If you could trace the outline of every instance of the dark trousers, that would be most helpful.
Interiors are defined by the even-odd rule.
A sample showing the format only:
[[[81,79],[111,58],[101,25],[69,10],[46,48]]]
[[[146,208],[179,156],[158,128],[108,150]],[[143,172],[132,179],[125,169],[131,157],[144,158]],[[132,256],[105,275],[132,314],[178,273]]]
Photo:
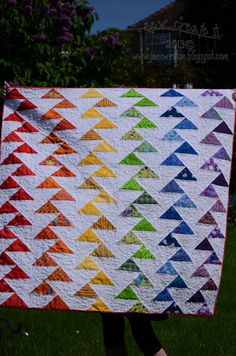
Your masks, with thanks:
[[[143,353],[147,356],[151,356],[158,352],[162,347],[152,328],[151,322],[147,315],[140,314],[126,314],[131,326],[133,336],[136,342]],[[117,348],[124,347],[125,343],[124,332],[124,314],[106,313],[101,313],[102,321],[103,325],[104,343],[105,349],[113,349]]]

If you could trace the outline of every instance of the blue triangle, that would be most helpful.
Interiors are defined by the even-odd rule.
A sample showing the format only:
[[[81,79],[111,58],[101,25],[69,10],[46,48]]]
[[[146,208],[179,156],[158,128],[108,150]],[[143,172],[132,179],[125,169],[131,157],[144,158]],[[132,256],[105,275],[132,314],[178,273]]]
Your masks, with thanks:
[[[196,206],[193,202],[188,196],[189,195],[185,194],[176,202],[175,202],[174,206],[178,207],[189,208],[196,208]]]
[[[197,180],[186,166],[174,179],[184,180],[188,180],[197,181]]]
[[[182,278],[178,275],[167,287],[168,288],[188,288],[186,284]]]
[[[174,300],[166,288],[162,291],[162,292],[157,295],[153,300],[154,302],[157,301],[172,301]]]
[[[174,254],[169,260],[175,261],[190,262],[191,262],[191,260],[188,254],[181,248],[181,249]]]
[[[166,192],[177,193],[184,193],[184,192],[174,180],[173,180],[167,184],[161,191],[161,192],[168,193]]]
[[[162,162],[161,165],[172,166],[184,166],[184,165],[180,159],[173,153]]]
[[[175,152],[175,153],[179,153],[190,154],[198,155],[198,154],[188,142],[184,142]]]
[[[175,269],[171,263],[172,262],[167,261],[169,262],[167,262],[155,273],[166,274],[172,275],[176,275],[178,274]]]
[[[161,95],[161,97],[183,97],[183,96],[182,94],[178,92],[173,89],[171,89]]]
[[[166,135],[165,133],[165,136],[160,140],[172,140],[179,141],[183,141],[183,138],[174,130],[169,131]]]
[[[197,107],[198,105],[193,102],[193,101],[186,97],[184,97],[174,106],[189,107]]]
[[[162,313],[180,314],[182,314],[182,312],[178,305],[174,302]]]
[[[186,118],[184,120],[179,123],[179,124],[174,127],[174,129],[196,129],[194,130],[198,129],[191,121]]]
[[[178,213],[174,207],[170,207],[164,214],[160,216],[160,219],[166,219],[179,220],[183,220],[181,216]]]
[[[172,234],[170,234],[164,238],[159,244],[161,246],[177,247],[181,247],[181,246],[175,238],[175,237],[172,236]]]
[[[162,113],[161,117],[184,117],[176,108],[172,107],[172,108],[168,110],[163,114]]]
[[[180,223],[172,232],[172,233],[181,234],[194,234],[190,227],[189,227],[184,221]]]

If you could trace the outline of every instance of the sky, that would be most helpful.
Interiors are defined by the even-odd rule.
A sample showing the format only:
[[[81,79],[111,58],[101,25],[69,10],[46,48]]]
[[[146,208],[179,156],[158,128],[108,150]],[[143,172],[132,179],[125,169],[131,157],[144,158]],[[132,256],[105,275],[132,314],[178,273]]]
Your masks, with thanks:
[[[111,27],[115,27],[121,29],[125,29],[129,25],[131,25],[155,12],[172,2],[172,0],[89,0],[90,6],[94,6],[96,11],[99,15],[99,21],[96,21],[92,29],[92,33],[96,33],[98,31],[104,30]]]

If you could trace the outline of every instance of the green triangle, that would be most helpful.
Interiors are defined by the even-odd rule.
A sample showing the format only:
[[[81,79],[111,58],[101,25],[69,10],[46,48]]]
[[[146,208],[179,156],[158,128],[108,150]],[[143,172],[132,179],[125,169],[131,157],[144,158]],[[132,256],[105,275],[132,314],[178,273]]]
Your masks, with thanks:
[[[142,144],[135,149],[134,152],[150,153],[157,152],[158,152],[156,148],[152,146],[149,142],[145,140]]]
[[[134,126],[134,128],[157,128],[159,127],[152,122],[152,121],[145,117],[139,122],[139,123]]]
[[[123,299],[138,300],[138,298],[136,294],[130,286],[128,286],[116,296],[115,299]]]
[[[144,189],[135,179],[131,179],[123,185],[120,189],[123,190],[133,190],[144,191]]]
[[[142,220],[136,225],[135,226],[132,230],[137,231],[156,231],[156,230],[149,221],[148,222],[145,218]]]
[[[135,258],[146,259],[151,259],[155,260],[156,259],[154,255],[143,245],[139,250],[135,252],[135,254],[131,257]]]
[[[127,117],[140,118],[140,119],[144,118],[143,114],[140,113],[136,108],[132,107],[130,108],[122,114],[121,113],[120,117]]]
[[[130,89],[129,91],[121,95],[120,97],[129,97],[127,98],[134,97],[143,97],[143,95],[139,93],[134,89]]]
[[[123,211],[120,215],[120,216],[127,217],[143,218],[142,214],[140,213],[136,207],[131,204],[130,206]]]
[[[134,128],[132,129],[124,135],[123,135],[121,139],[124,140],[135,140],[142,141],[144,139]]]
[[[154,103],[154,102],[149,99],[145,97],[146,98],[141,99],[139,102],[134,105],[135,106],[158,106],[158,105]]]
[[[142,178],[159,178],[159,177],[154,171],[149,168],[149,167],[146,166],[142,168],[135,176],[135,177]]]
[[[145,191],[141,196],[136,199],[133,203],[138,204],[159,204]]]
[[[148,311],[148,309],[139,301],[135,303],[128,311],[131,312],[136,313],[134,312],[141,313],[147,313]]]
[[[133,231],[131,231],[129,232],[118,242],[128,244],[133,244],[142,245],[142,243],[138,237],[137,237]]]
[[[136,165],[144,165],[144,164],[134,153],[130,153],[129,155],[125,157],[121,162],[120,160],[120,164]]]
[[[138,287],[153,287],[153,285],[147,277],[142,273],[136,278],[135,278],[131,284],[132,285],[134,285]]]

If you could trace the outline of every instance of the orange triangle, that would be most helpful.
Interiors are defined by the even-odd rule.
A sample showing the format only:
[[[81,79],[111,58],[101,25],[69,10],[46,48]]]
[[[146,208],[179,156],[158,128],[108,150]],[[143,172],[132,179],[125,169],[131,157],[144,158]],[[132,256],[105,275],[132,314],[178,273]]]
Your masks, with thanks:
[[[62,253],[73,253],[73,252],[63,241],[59,239],[54,245],[49,248],[47,252]]]
[[[103,162],[92,152],[89,154],[78,163],[81,165],[85,165],[96,164],[94,165],[99,164],[103,164]]]
[[[91,254],[91,256],[100,257],[104,257],[108,258],[115,257],[112,253],[104,244],[100,244]]]
[[[77,106],[72,103],[67,99],[65,99],[63,100],[54,106],[53,108],[77,108]]]
[[[92,176],[101,177],[111,177],[115,178],[118,176],[115,173],[104,164],[102,164],[104,165],[97,170],[97,171],[92,174]]]
[[[46,203],[37,210],[36,209],[35,213],[51,214],[60,213],[60,211],[49,201]]]
[[[63,119],[63,118],[59,113],[58,114],[55,110],[51,109],[40,117],[42,118],[41,119],[45,120],[54,119]]]
[[[39,286],[34,289],[31,293],[34,293],[42,295],[55,295],[56,293],[50,285],[45,281],[43,281]]]
[[[111,230],[116,230],[115,226],[104,216],[102,216],[97,222],[93,224],[92,228],[94,229]]]
[[[58,266],[58,264],[46,253],[45,253],[33,263],[33,266]]]
[[[68,177],[76,177],[76,174],[75,174],[68,169],[67,167],[63,166],[62,167],[51,175],[52,176]]]
[[[80,290],[75,293],[75,296],[83,297],[88,298],[97,298],[98,296],[95,292],[91,287],[89,284],[85,284],[87,285],[83,286]]]
[[[92,278],[89,283],[94,284],[100,284],[109,285],[113,285],[113,283],[109,277],[102,271],[101,271],[95,275],[96,276]]]
[[[60,215],[54,218],[53,221],[47,226],[65,226],[63,227],[73,226],[73,224],[62,214],[60,214]]]
[[[96,107],[114,107],[118,105],[114,103],[113,102],[106,98],[104,98],[98,102],[95,106]]]
[[[50,177],[46,178],[42,183],[40,183],[36,188],[42,189],[40,188],[62,188],[61,185],[60,185]]]
[[[91,178],[89,178],[83,183],[78,187],[81,189],[90,189],[103,190],[103,187],[97,183],[94,179],[90,177]]]
[[[62,166],[62,162],[61,164],[60,161],[52,155],[51,155],[45,159],[41,162],[40,161],[40,165],[53,166]]]
[[[90,229],[87,230],[79,236],[76,240],[86,242],[101,242],[100,238],[96,235],[94,231]]]
[[[73,129],[77,129],[77,127],[72,124],[72,123],[65,119],[64,119],[60,121],[53,130],[53,131],[68,130]]]
[[[53,300],[44,307],[44,309],[49,310],[53,309],[62,310],[68,310],[70,309],[67,305],[61,298],[61,297],[57,295]]]
[[[51,231],[49,227],[45,227],[44,229],[40,231],[41,232],[37,234],[34,238],[35,239],[58,239],[58,237],[52,230]]]
[[[59,99],[64,97],[54,88],[52,89],[44,95],[41,97],[44,99]]]
[[[47,277],[48,280],[59,281],[67,282],[71,282],[72,280],[59,266],[56,270]]]
[[[106,118],[104,118],[104,119],[97,123],[93,128],[96,129],[109,129],[118,128],[118,126]]]
[[[91,108],[85,112],[79,117],[83,118],[104,118],[104,116],[97,110],[93,107]]]
[[[50,200],[62,200],[75,201],[74,197],[72,196],[67,192],[63,189],[62,189],[59,191],[54,195],[53,196]]]
[[[103,138],[97,133],[93,130],[91,130],[89,131],[80,138],[80,140],[103,140]]]
[[[45,137],[42,141],[39,142],[42,144],[51,144],[60,143],[64,142],[56,133],[52,132],[50,134]]]
[[[77,151],[66,143],[64,142],[58,149],[53,152],[53,154],[68,154],[77,153]]]

